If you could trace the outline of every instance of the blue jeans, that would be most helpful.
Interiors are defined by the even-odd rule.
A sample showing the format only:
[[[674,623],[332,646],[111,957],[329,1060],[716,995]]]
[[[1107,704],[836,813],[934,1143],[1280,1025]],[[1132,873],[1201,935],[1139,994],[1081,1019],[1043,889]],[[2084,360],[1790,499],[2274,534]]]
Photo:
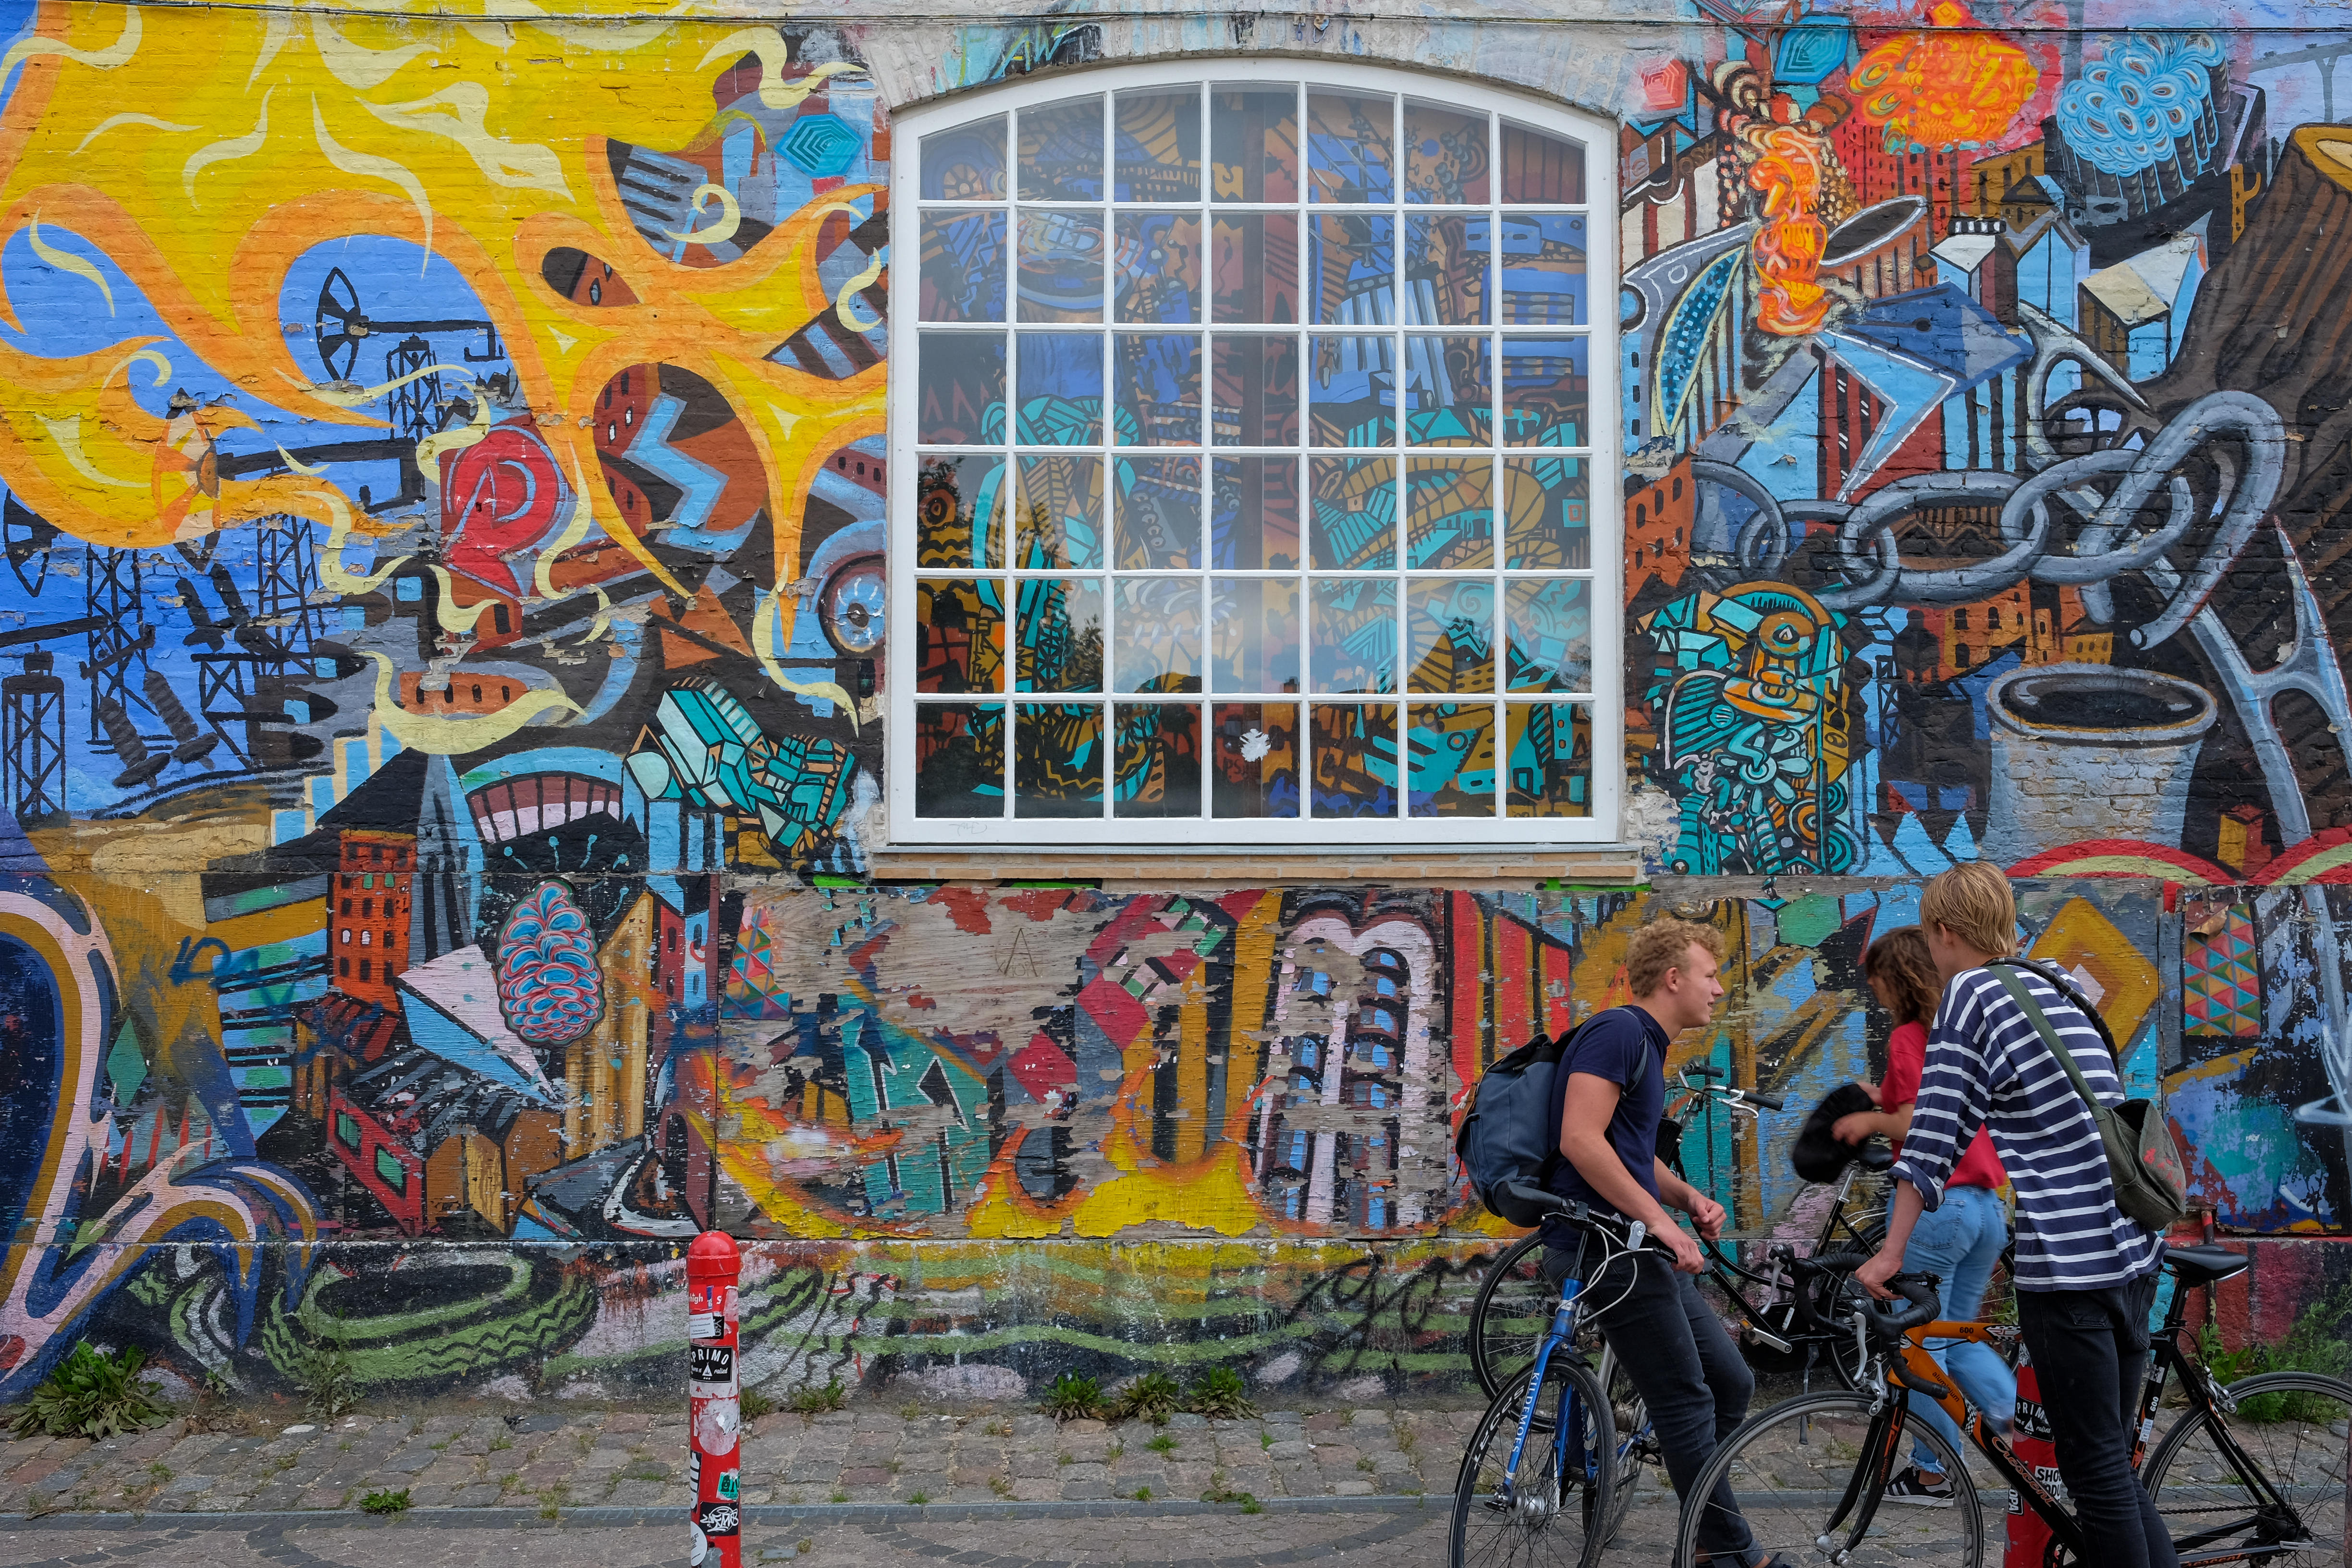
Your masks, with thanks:
[[[1948,1321],[1971,1321],[1979,1317],[1988,1282],[2007,1240],[2007,1210],[1996,1193],[1979,1186],[1947,1186],[1939,1208],[1921,1214],[1907,1244],[1904,1262],[1906,1270],[1931,1272],[1940,1278],[1940,1313]],[[2016,1398],[2014,1374],[1993,1349],[1983,1342],[1929,1340],[1927,1346],[1963,1394],[1998,1426],[2013,1420]],[[1925,1397],[1914,1397],[1909,1404],[1911,1418],[1942,1435],[1958,1456],[1969,1451],[1951,1419]],[[1924,1466],[1940,1467],[1925,1443],[1915,1445],[1914,1458]]]

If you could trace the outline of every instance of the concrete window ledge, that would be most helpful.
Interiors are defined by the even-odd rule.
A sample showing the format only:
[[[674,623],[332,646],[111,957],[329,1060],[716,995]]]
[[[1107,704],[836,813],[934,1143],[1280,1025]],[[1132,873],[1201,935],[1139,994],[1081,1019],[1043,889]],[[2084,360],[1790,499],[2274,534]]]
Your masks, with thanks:
[[[869,854],[870,877],[877,882],[965,883],[1048,881],[1150,886],[1370,883],[1458,887],[1476,884],[1568,882],[1630,887],[1644,880],[1639,856],[1630,849],[1602,845],[1568,849],[1412,849],[1299,851],[1145,847],[1097,851],[1022,848],[982,850],[885,847]]]

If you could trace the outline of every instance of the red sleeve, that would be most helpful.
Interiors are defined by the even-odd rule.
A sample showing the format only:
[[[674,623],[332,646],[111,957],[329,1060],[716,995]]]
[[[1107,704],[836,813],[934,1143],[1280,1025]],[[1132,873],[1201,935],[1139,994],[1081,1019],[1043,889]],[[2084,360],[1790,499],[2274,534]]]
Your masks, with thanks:
[[[1897,1026],[1890,1037],[1887,1070],[1881,1083],[1881,1109],[1890,1113],[1916,1100],[1928,1036],[1923,1026],[1915,1022]]]

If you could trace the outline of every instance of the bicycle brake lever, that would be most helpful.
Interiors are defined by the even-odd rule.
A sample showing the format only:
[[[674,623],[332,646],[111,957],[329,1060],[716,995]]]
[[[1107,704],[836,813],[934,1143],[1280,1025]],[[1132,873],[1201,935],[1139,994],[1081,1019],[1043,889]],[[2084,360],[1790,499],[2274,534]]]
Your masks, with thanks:
[[[1647,1234],[1645,1222],[1635,1220],[1631,1222],[1627,1235],[1627,1251],[1637,1251],[1642,1248]]]

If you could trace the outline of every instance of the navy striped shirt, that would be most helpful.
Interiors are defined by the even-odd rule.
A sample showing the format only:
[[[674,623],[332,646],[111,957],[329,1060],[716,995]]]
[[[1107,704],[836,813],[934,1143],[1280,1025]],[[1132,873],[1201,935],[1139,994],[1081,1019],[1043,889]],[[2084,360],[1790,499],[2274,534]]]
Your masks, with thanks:
[[[2016,1215],[2015,1285],[2024,1290],[2096,1289],[2137,1279],[2161,1265],[2162,1237],[2124,1215],[2116,1204],[2103,1145],[2089,1110],[2029,1018],[1991,972],[1980,968],[1962,973],[1945,988],[1932,1031],[1912,1121],[1893,1174],[1914,1184],[1929,1210],[1940,1205],[1945,1182],[1979,1126],[1985,1127],[2012,1184]],[[2119,1075],[2100,1035],[2074,1000],[2032,969],[2010,970],[2035,999],[2101,1104],[2114,1108],[2125,1099]]]

